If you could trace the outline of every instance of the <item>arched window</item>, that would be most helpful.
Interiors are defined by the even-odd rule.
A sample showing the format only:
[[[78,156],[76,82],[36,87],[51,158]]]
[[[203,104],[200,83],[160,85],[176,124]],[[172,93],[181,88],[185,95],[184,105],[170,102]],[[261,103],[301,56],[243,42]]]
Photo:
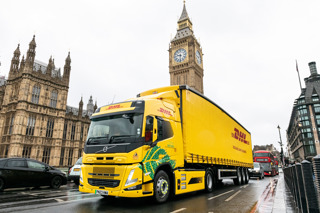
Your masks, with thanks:
[[[31,102],[37,104],[39,103],[40,89],[41,89],[40,86],[36,85],[33,87],[32,93],[32,97]]]

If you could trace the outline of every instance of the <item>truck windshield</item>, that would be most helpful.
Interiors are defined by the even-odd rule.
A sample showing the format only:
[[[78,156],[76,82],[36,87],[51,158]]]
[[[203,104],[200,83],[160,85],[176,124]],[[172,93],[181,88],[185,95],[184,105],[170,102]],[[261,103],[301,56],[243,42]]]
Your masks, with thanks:
[[[136,114],[130,113],[132,114],[124,114],[104,117],[92,120],[89,129],[87,140],[87,145],[99,144],[103,144],[123,142],[132,142],[132,138],[137,138],[141,136],[142,122],[143,118],[143,114]],[[130,141],[126,139],[131,138]]]

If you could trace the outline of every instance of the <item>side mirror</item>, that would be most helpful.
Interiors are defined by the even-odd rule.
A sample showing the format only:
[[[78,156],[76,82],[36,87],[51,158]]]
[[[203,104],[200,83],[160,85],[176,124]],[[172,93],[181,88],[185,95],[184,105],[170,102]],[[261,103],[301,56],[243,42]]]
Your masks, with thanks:
[[[49,167],[47,165],[44,170],[44,172],[48,172],[49,171]]]

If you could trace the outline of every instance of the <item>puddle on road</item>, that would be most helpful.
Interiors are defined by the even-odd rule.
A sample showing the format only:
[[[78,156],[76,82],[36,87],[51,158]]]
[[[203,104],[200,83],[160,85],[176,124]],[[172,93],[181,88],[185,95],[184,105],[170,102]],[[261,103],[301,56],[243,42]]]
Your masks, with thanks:
[[[278,179],[272,179],[266,187],[257,203],[250,213],[257,213],[255,212],[264,213],[271,213],[273,208],[273,204],[275,196],[276,189],[278,181]]]

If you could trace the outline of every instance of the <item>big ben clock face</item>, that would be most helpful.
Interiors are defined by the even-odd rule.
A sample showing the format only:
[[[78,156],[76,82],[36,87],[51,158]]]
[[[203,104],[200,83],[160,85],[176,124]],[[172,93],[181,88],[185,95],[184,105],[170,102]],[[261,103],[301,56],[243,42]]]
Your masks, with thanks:
[[[197,49],[196,54],[196,59],[199,65],[200,63],[201,65],[202,60],[201,62],[201,55],[199,51]]]
[[[177,62],[181,62],[185,60],[183,59],[185,59],[187,55],[187,51],[185,49],[181,48],[182,49],[178,49],[174,54],[174,60]]]

